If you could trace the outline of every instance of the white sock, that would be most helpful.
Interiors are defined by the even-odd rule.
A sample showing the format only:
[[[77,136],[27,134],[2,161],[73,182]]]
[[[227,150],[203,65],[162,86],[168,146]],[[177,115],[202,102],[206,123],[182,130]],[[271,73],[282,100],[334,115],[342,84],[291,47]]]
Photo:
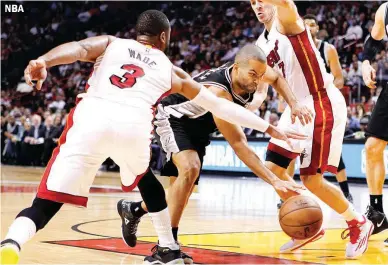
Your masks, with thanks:
[[[14,220],[14,221],[9,228],[8,232],[5,238],[6,239],[11,239],[17,242],[20,246],[20,247],[32,238],[36,233],[36,226],[34,222],[29,218],[25,217],[19,217]]]
[[[349,204],[349,206],[347,210],[341,214],[344,218],[348,222],[353,220],[356,219],[360,222],[364,221],[363,220],[363,215],[357,212],[356,212],[351,204]]]
[[[175,242],[172,232],[170,215],[169,214],[168,208],[167,208],[159,212],[157,212],[149,213],[149,217],[150,216],[155,229],[158,235],[159,242],[159,246],[163,247],[167,247],[173,250],[177,250],[179,249],[179,245]]]

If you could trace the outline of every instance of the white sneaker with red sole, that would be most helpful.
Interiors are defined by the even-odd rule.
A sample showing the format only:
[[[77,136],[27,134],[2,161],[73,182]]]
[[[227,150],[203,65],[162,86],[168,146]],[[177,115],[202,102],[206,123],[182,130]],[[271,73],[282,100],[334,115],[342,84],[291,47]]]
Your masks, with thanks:
[[[316,235],[308,239],[303,240],[295,239],[292,238],[292,239],[283,245],[281,246],[280,251],[282,253],[287,252],[291,252],[299,249],[308,244],[316,241],[322,238],[325,234],[325,230],[323,229],[321,229]]]
[[[346,258],[355,259],[359,257],[367,251],[369,238],[373,231],[374,227],[373,223],[364,216],[363,217],[363,221],[359,222],[357,219],[347,222],[348,228],[342,232],[342,239],[350,238],[350,242],[346,245]],[[345,235],[348,230],[350,232]]]

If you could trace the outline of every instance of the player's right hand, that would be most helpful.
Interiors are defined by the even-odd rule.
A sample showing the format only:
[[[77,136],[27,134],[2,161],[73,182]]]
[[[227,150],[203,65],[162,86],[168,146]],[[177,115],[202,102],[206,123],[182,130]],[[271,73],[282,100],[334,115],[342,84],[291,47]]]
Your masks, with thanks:
[[[276,139],[282,140],[286,142],[292,150],[293,148],[293,146],[290,140],[291,139],[303,140],[307,139],[307,136],[305,135],[300,134],[292,132],[286,132],[279,128],[272,125],[270,125],[267,130],[266,133],[267,133],[272,137]]]
[[[362,72],[363,78],[365,85],[369,87],[370,88],[376,88],[376,72],[374,68],[370,65],[369,61],[364,61],[362,64]]]
[[[46,64],[44,60],[42,59],[39,59],[35,60],[31,60],[26,68],[24,72],[25,81],[29,86],[34,87],[34,85],[32,81],[37,81],[36,86],[37,89],[40,90],[42,86],[43,83],[47,77],[47,73]]]
[[[305,106],[298,102],[297,102],[292,106],[291,107],[291,114],[292,124],[294,124],[296,119],[297,118],[298,118],[303,126],[313,121],[313,112],[306,106]]]
[[[303,186],[299,185],[294,182],[288,181],[284,181],[280,179],[276,179],[273,183],[272,181],[272,185],[277,192],[283,193],[287,193],[292,192],[293,194],[291,195],[299,195],[302,190],[306,190],[305,189]]]

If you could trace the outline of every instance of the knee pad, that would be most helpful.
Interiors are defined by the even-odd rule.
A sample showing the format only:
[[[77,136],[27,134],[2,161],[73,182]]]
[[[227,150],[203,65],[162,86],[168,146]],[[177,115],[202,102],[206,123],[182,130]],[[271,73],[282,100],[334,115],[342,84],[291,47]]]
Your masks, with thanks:
[[[158,212],[163,210],[167,208],[167,204],[165,196],[165,192],[162,185],[156,178],[152,171],[149,169],[147,173],[142,177],[138,184],[138,188],[145,203],[149,212]]]
[[[63,203],[60,203],[44,199],[36,198],[35,198],[31,207],[25,209],[20,212],[17,216],[18,217],[26,217],[30,219],[34,222],[36,227],[36,231],[37,231],[44,228],[45,226],[59,210],[62,207]]]
[[[288,158],[282,155],[267,149],[266,156],[266,161],[272,162],[273,163],[285,169],[287,169],[290,164],[292,160],[291,158]]]

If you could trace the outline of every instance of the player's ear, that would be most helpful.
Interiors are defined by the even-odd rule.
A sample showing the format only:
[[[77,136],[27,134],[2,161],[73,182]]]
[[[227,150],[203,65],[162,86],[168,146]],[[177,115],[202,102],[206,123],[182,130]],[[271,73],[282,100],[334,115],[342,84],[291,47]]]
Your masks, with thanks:
[[[160,40],[162,43],[166,43],[166,33],[163,31],[160,35]]]

